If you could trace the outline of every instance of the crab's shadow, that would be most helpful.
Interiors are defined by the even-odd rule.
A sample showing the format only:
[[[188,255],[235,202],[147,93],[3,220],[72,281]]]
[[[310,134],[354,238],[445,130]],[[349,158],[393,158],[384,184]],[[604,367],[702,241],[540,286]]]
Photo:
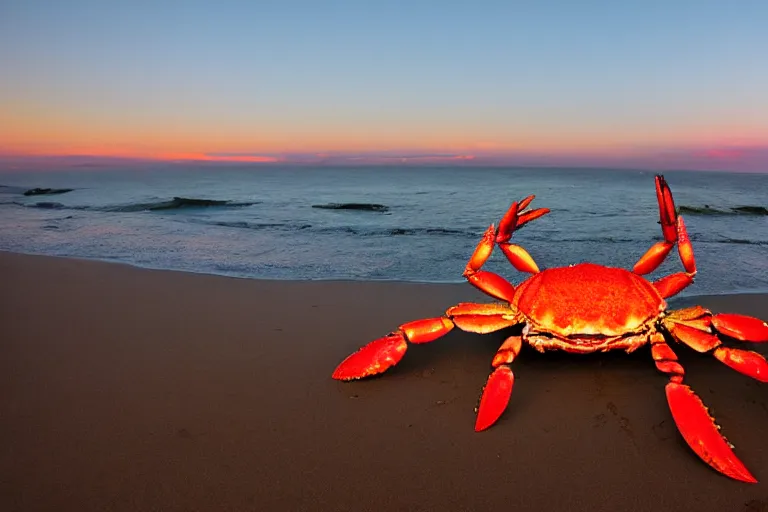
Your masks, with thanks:
[[[667,408],[664,387],[670,377],[656,369],[648,344],[628,354],[620,350],[589,354],[572,354],[558,350],[541,353],[525,344],[517,359],[511,364],[516,378],[512,406],[499,422],[512,421],[518,415],[524,415],[534,404],[543,400],[558,403],[558,398],[552,396],[552,392],[566,387],[579,389],[579,393],[568,393],[569,398],[576,395],[585,403],[600,400],[607,403],[615,397],[640,394],[650,407]],[[454,331],[434,342],[410,346],[402,361],[377,379],[391,378],[389,385],[415,386],[417,382],[394,382],[399,381],[421,380],[425,376],[451,388],[451,399],[468,405],[477,403],[481,391],[492,369],[490,364],[495,353],[506,337],[519,332],[511,328],[499,332],[483,335]],[[700,354],[678,344],[673,347],[686,372],[686,382],[715,410],[722,410],[721,419],[727,420],[727,411],[735,399],[753,404],[753,414],[768,416],[765,386],[730,369],[708,354]],[[765,353],[764,347],[746,346],[742,344],[736,345]],[[734,346],[734,340],[726,340],[727,344]]]

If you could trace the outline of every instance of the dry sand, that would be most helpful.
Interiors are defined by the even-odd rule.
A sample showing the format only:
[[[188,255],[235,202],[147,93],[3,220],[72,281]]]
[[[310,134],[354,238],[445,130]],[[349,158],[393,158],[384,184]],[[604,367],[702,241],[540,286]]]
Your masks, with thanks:
[[[719,475],[695,457],[674,428],[663,393],[667,378],[655,369],[648,351],[582,356],[524,350],[513,366],[518,378],[508,411],[491,430],[474,433],[474,408],[503,334],[481,336],[455,331],[435,343],[411,347],[402,363],[380,378],[345,384],[330,379],[331,370],[349,353],[407,320],[440,314],[450,304],[479,297],[469,285],[427,285],[392,283],[259,281],[141,269],[116,264],[0,252],[0,511],[227,510],[293,511],[412,510],[768,511],[768,387],[730,370],[715,359],[678,348],[689,382],[715,413],[723,430],[760,483],[751,486]],[[732,311],[768,318],[768,298],[761,295],[701,297],[695,301],[718,311]],[[768,345],[753,347],[766,355]]]

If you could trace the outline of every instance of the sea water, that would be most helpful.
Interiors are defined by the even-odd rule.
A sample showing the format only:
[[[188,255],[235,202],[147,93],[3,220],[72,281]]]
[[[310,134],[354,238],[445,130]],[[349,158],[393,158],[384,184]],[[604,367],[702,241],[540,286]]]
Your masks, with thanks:
[[[463,283],[462,272],[485,228],[499,220],[513,201],[535,193],[534,207],[548,207],[552,212],[515,232],[513,241],[527,249],[542,269],[588,261],[630,269],[647,249],[662,238],[652,171],[627,170],[399,167],[299,167],[159,165],[154,167],[65,169],[53,171],[0,171],[0,250],[116,261],[146,267],[207,273],[250,278],[305,280],[389,280],[440,283]],[[678,171],[664,173],[688,228],[698,266],[697,280],[681,296],[768,290],[768,175]],[[485,268],[518,282],[527,277],[512,268],[498,249]],[[683,270],[674,251],[650,279]],[[35,187],[73,190],[51,195],[23,195]]]

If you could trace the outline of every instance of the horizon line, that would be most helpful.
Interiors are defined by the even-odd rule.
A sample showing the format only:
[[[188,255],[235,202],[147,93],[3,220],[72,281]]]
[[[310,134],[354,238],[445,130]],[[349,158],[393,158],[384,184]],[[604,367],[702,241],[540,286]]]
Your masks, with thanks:
[[[528,162],[510,161],[523,158],[527,155],[492,156],[488,155],[417,154],[409,155],[384,155],[380,153],[360,154],[322,154],[323,158],[308,160],[308,156],[320,157],[315,153],[300,154],[294,153],[289,156],[300,158],[285,158],[269,155],[197,153],[172,158],[84,153],[80,154],[25,154],[0,152],[0,171],[42,171],[55,169],[43,167],[54,166],[75,169],[124,167],[133,164],[179,166],[192,164],[214,167],[401,167],[421,168],[440,167],[475,168],[538,169],[610,170],[648,172],[715,172],[745,174],[768,173],[768,165],[761,165],[757,168],[741,169],[730,167],[694,166],[650,165],[630,161],[638,158],[627,158],[625,162],[547,162],[548,159],[572,160],[564,156],[552,155],[528,155],[533,161]]]

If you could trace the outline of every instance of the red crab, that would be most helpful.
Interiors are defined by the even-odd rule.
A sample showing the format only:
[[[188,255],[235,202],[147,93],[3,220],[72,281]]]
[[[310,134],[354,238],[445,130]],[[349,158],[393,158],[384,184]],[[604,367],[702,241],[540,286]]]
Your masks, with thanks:
[[[449,308],[443,316],[412,321],[401,325],[398,330],[369,343],[345,359],[334,371],[333,378],[346,381],[380,374],[400,361],[410,343],[426,343],[436,340],[456,327],[468,332],[487,333],[522,324],[521,334],[509,336],[501,345],[492,361],[493,370],[483,390],[476,418],[475,431],[481,431],[493,425],[507,407],[514,381],[511,365],[525,342],[540,352],[557,349],[580,354],[620,349],[629,353],[648,343],[657,369],[671,377],[666,389],[667,400],[676,425],[687,443],[700,458],[716,470],[734,479],[752,483],[757,481],[734,453],[700,399],[691,388],[683,383],[684,371],[667,340],[674,340],[702,353],[708,353],[735,370],[763,382],[768,382],[768,363],[759,353],[724,346],[719,336],[754,342],[768,341],[768,324],[760,319],[736,314],[714,314],[701,306],[669,311],[665,300],[692,284],[696,269],[693,251],[682,217],[677,215],[671,192],[663,176],[657,175],[655,181],[664,240],[656,243],[640,258],[631,271],[589,263],[540,270],[526,249],[509,243],[514,230],[547,213],[548,209],[526,209],[535,196],[513,203],[496,228],[491,224],[466,265],[464,276],[475,287],[502,302],[493,303],[461,303]],[[492,253],[496,244],[517,270],[533,275],[515,287],[500,275],[480,269]],[[657,269],[676,244],[684,270],[650,283],[642,276]]]

